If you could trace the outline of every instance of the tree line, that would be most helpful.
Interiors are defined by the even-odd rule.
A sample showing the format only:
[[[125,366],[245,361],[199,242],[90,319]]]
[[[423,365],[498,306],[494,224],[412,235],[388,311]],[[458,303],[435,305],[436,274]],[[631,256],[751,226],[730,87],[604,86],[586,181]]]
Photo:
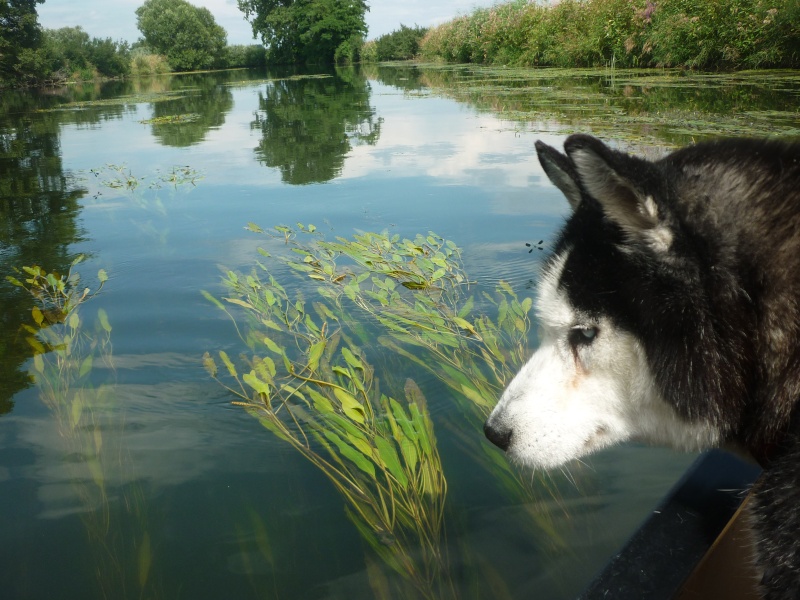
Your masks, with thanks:
[[[42,28],[35,8],[46,0],[0,0],[0,85],[21,85],[89,78],[93,76],[116,77],[169,70],[184,71],[205,69],[261,66],[265,64],[314,63],[350,63],[359,60],[367,32],[365,13],[369,9],[365,0],[238,0],[238,5],[261,44],[228,46],[226,33],[208,9],[195,6],[186,0],[146,0],[135,12],[137,26],[143,37],[131,45],[124,41],[92,37],[79,26],[51,30]]]

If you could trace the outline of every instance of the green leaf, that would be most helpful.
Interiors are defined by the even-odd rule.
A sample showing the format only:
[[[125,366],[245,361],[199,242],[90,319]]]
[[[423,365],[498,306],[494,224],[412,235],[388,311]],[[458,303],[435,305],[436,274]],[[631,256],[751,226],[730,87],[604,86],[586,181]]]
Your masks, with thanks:
[[[365,420],[365,414],[363,406],[348,392],[338,387],[334,387],[333,390],[335,395],[342,405],[342,409],[347,417],[356,422],[364,424]]]
[[[147,582],[152,562],[151,546],[149,532],[145,531],[142,541],[139,546],[138,557],[138,580],[140,588],[143,588]]]
[[[72,400],[71,407],[71,424],[73,428],[77,425],[80,420],[82,413],[83,407],[81,397],[77,392]]]
[[[247,309],[251,310],[255,310],[255,307],[251,304],[247,302],[241,300],[237,298],[224,298],[225,301],[232,304],[238,305]]]
[[[33,356],[34,369],[39,373],[42,374],[44,373],[44,363],[42,354],[38,353]]]
[[[284,355],[284,350],[279,347],[275,342],[268,337],[263,337],[262,341],[267,348],[267,349],[276,354],[280,355]]]
[[[219,351],[219,355],[226,367],[228,371],[232,377],[237,377],[237,373],[235,368],[233,364],[225,351]]]
[[[324,339],[313,344],[310,349],[308,355],[308,367],[312,372],[316,372],[319,367],[319,361],[323,353],[326,344]]]
[[[221,302],[213,296],[208,292],[204,290],[201,290],[201,294],[209,301],[219,308],[223,310],[225,310],[225,309]]]
[[[531,309],[532,305],[532,299],[530,298],[526,298],[522,301],[521,306],[522,310],[527,314]]]
[[[79,378],[83,377],[91,370],[92,366],[93,358],[91,354],[88,354],[82,362],[79,371]]]
[[[366,440],[361,437],[355,436],[349,432],[345,432],[345,435],[348,441],[354,446],[363,454],[368,458],[371,458],[373,455],[373,449]]]
[[[341,351],[343,356],[348,364],[357,369],[364,370],[364,367],[361,361],[357,358],[355,356],[349,348],[343,347]]]
[[[98,314],[98,319],[104,331],[111,333],[112,328],[109,322],[107,314],[105,310],[101,308],[102,309],[98,309],[97,316]]]
[[[331,431],[323,431],[325,437],[335,444],[342,455],[364,472],[369,475],[374,479],[376,474],[373,463],[362,454],[344,442],[341,438]]]
[[[469,315],[472,310],[474,306],[474,297],[470,296],[463,306],[458,312],[458,317],[464,318]]]
[[[487,408],[492,408],[492,404],[486,400],[483,396],[474,389],[466,385],[462,384],[461,389],[462,393],[469,399],[477,405]]]
[[[464,319],[460,317],[453,317],[453,322],[458,326],[463,329],[464,329],[477,336],[478,334],[473,325]]]
[[[405,489],[408,485],[408,479],[401,465],[396,451],[392,443],[381,437],[375,437],[375,443],[377,452],[380,459],[386,468],[401,485]]]
[[[312,400],[316,410],[324,414],[330,414],[334,413],[334,407],[328,398],[313,389],[308,389],[308,393]]]
[[[400,404],[394,398],[390,399],[390,404],[396,421],[401,428],[406,438],[415,441],[418,439],[418,435],[413,427],[410,419],[405,412]]]
[[[418,461],[418,455],[415,444],[410,440],[404,437],[400,442],[400,448],[404,458],[404,460],[408,467],[409,472],[413,473],[416,469]]]
[[[243,375],[241,379],[259,394],[268,397],[271,395],[270,387],[268,383],[263,381],[256,375],[255,371],[251,371],[251,372]]]

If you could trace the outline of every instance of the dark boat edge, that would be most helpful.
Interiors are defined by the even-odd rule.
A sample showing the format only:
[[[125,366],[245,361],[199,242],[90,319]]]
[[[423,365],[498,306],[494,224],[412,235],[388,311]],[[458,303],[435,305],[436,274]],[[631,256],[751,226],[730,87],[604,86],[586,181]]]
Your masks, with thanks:
[[[713,450],[700,455],[651,515],[580,596],[580,600],[643,600],[687,600],[714,597],[742,600],[757,598],[755,569],[752,562],[747,523],[743,509],[749,490],[762,471],[758,466],[725,451]]]

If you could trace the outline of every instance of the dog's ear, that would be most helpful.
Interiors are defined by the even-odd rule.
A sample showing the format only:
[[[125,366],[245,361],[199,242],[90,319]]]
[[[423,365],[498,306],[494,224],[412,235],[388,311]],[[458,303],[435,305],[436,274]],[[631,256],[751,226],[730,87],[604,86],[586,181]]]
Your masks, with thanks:
[[[540,141],[536,141],[535,146],[541,166],[550,180],[566,197],[573,210],[577,208],[581,201],[580,185],[578,181],[578,175],[571,160],[565,155]]]
[[[643,241],[655,249],[667,249],[671,242],[671,235],[654,197],[643,189],[641,182],[656,180],[653,163],[614,151],[595,138],[585,135],[572,135],[565,142],[565,148],[585,192],[599,203],[607,218],[617,223],[632,241]]]

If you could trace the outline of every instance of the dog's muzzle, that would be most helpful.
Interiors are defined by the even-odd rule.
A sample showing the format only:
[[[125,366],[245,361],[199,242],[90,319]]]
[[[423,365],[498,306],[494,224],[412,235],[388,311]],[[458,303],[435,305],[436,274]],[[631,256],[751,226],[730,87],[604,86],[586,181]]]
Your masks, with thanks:
[[[506,451],[510,444],[512,436],[512,430],[510,429],[498,428],[491,425],[488,420],[484,425],[484,432],[486,436],[491,442],[504,451]]]

